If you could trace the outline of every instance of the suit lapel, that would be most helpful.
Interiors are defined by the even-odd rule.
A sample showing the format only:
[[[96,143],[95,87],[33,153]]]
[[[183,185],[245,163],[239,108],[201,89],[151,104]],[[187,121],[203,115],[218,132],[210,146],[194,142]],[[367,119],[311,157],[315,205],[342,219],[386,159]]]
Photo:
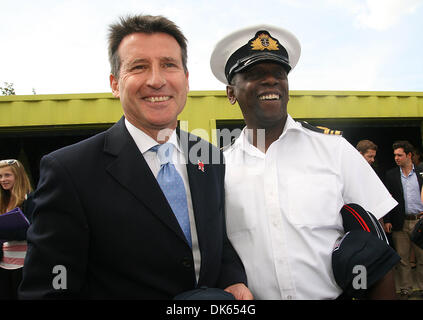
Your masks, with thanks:
[[[180,145],[186,155],[187,165],[186,165],[192,201],[198,240],[201,255],[200,282],[205,271],[204,265],[208,263],[206,245],[209,242],[208,237],[212,236],[208,227],[207,216],[208,209],[206,196],[214,197],[214,194],[210,194],[211,190],[214,190],[207,183],[207,175],[209,174],[208,165],[212,157],[210,154],[210,145],[199,138],[184,131],[177,129]]]
[[[123,118],[111,128],[110,128],[106,135],[104,151],[109,154],[113,155],[114,159],[107,165],[106,170],[112,176],[126,189],[153,212],[158,218],[185,241],[186,241],[182,231],[157,181],[135,143],[127,130]],[[134,212],[134,214],[144,214],[141,212]]]
[[[199,165],[195,163],[197,163],[199,159],[194,149],[198,141],[195,136],[188,133],[177,128],[177,133],[179,140],[180,145],[186,157],[187,164],[186,166],[193,208],[196,224],[199,241],[201,246],[201,239],[200,237],[204,234],[201,231],[203,225],[202,220],[203,216],[202,215],[204,203],[203,198],[203,194],[205,190],[201,180],[203,172],[197,169]]]
[[[395,176],[396,184],[400,193],[401,199],[404,199],[404,194],[402,185],[401,176],[401,169],[400,167],[396,167],[398,168],[393,172],[395,172]]]
[[[203,212],[204,201],[203,200],[205,192],[207,186],[204,185],[204,178],[207,174],[207,170],[202,171],[199,167],[199,161],[206,166],[208,162],[207,158],[208,150],[204,150],[204,144],[199,143],[199,138],[184,131],[177,129],[177,133],[180,145],[186,157],[187,162],[186,166],[193,206],[197,225],[201,222],[202,217],[200,213]]]
[[[415,171],[416,173],[419,186],[420,191],[422,189],[423,181],[422,172],[419,168],[415,167]]]

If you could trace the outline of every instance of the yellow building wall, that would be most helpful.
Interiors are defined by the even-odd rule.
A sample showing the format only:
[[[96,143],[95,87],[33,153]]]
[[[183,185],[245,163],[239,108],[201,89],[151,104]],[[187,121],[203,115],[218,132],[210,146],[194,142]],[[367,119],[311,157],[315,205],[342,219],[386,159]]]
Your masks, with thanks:
[[[114,98],[111,93],[100,93],[96,94],[85,94],[0,96],[0,132],[11,130],[34,130],[41,127],[55,129],[62,126],[78,127],[83,126],[113,124],[123,115],[119,100]],[[376,92],[354,91],[290,91],[290,101],[288,105],[288,111],[294,119],[372,119],[423,119],[423,92]],[[243,119],[238,105],[233,106],[228,101],[225,91],[191,91],[188,96],[186,107],[179,117],[181,128],[200,135],[209,140],[215,128],[217,120]]]

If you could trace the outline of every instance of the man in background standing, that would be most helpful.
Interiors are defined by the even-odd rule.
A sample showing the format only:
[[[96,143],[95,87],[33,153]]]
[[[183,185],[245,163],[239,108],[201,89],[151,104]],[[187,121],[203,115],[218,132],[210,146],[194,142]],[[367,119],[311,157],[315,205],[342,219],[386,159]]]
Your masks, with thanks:
[[[374,163],[378,147],[376,144],[369,140],[362,140],[360,141],[359,141],[356,147],[356,148],[365,159],[372,167]]]
[[[410,261],[410,246],[414,248],[415,255],[417,262],[416,268],[417,284],[419,290],[418,294],[421,295],[423,287],[423,250],[410,241],[410,234],[419,219],[422,218],[423,208],[423,204],[421,200],[421,191],[423,182],[422,175],[422,171],[414,166],[412,160],[412,154],[414,147],[407,141],[398,141],[393,144],[394,159],[398,167],[393,168],[386,173],[385,185],[399,204],[384,217],[384,225],[386,233],[392,232],[393,245],[402,259],[396,269],[398,273],[400,299],[408,299],[411,293],[413,286]]]

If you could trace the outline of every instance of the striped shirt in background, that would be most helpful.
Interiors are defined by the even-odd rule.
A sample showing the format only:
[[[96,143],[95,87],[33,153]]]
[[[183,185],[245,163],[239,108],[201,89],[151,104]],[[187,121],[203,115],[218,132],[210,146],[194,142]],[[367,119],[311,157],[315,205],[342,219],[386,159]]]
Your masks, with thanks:
[[[24,259],[26,254],[27,248],[27,241],[9,241],[3,243],[3,256],[0,262],[0,267],[4,269],[12,270],[21,268],[24,264]]]

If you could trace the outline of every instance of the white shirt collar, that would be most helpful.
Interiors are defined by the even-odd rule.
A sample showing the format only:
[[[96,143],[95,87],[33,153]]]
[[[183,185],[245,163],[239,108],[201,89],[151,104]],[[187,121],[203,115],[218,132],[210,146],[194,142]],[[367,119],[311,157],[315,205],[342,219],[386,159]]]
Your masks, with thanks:
[[[158,144],[153,138],[141,130],[136,127],[125,118],[125,124],[131,136],[134,140],[138,148],[142,154],[148,151],[154,146]],[[173,144],[179,152],[183,153],[182,149],[180,148],[177,135],[175,130],[173,130],[172,134],[167,142]]]
[[[245,126],[242,131],[238,139],[237,138],[234,144],[234,147],[238,147],[245,152],[253,156],[264,158],[266,153],[264,153],[250,143],[247,133],[247,127]],[[282,133],[276,141],[279,141],[288,131],[293,130],[301,130],[302,126],[298,123],[288,114],[286,122]]]

